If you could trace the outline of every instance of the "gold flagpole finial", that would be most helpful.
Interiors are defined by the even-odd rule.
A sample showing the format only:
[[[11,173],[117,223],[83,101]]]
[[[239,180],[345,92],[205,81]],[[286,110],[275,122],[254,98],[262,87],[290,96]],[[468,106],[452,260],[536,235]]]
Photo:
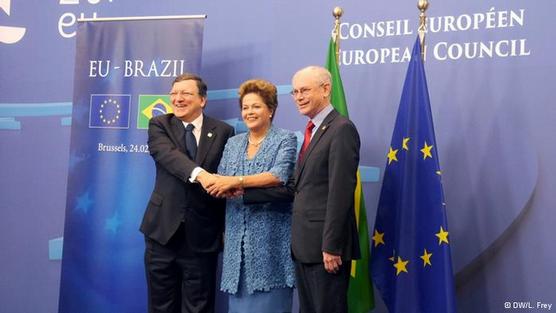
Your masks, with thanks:
[[[425,33],[427,32],[426,19],[426,15],[425,13],[428,8],[429,4],[430,3],[426,0],[419,0],[417,6],[420,11],[419,20],[419,25],[418,32],[420,40],[421,48],[421,55],[423,62],[425,59]]]
[[[343,14],[343,9],[340,7],[335,7],[333,10],[333,15],[335,19],[335,23],[334,28],[332,33],[334,42],[336,43],[336,49],[335,53],[336,57],[336,63],[339,64],[339,39],[340,32],[339,34],[340,22],[340,18]]]

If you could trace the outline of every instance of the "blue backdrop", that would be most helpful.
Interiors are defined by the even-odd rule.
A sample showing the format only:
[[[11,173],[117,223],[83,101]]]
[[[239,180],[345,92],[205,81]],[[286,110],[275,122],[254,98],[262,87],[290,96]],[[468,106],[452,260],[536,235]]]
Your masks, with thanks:
[[[78,24],[69,167],[59,312],[146,312],[146,301],[137,301],[146,293],[143,260],[144,250],[142,236],[138,236],[137,227],[141,220],[142,212],[153,186],[154,170],[146,141],[145,121],[153,115],[164,114],[172,110],[166,95],[174,77],[185,72],[199,72],[201,64],[202,41],[204,18],[179,19],[85,22]]]
[[[243,80],[261,76],[282,87],[275,124],[293,130],[302,129],[305,122],[286,93],[292,74],[298,69],[309,64],[324,64],[333,19],[330,12],[337,4],[344,8],[341,31],[341,71],[351,118],[359,129],[362,138],[361,165],[384,167],[408,62],[406,52],[414,42],[418,21],[416,1],[402,0],[374,3],[351,0],[289,2],[248,0],[241,3],[180,1],[69,0],[45,1],[3,0],[0,6],[0,27],[0,52],[0,194],[0,303],[6,312],[56,312],[60,274],[58,238],[62,237],[69,161],[70,126],[74,69],[76,17],[144,16],[149,15],[207,14],[200,71],[211,91],[206,113],[224,119],[239,118],[235,90]],[[552,242],[556,220],[554,191],[556,167],[552,159],[556,152],[552,137],[556,133],[554,95],[556,61],[552,56],[556,46],[550,32],[556,28],[556,20],[552,16],[556,5],[550,0],[528,1],[472,0],[468,1],[433,1],[428,11],[430,29],[427,35],[427,58],[425,65],[443,178],[456,284],[457,307],[460,312],[502,312],[507,302],[529,301],[536,309],[537,302],[554,304],[556,248]],[[379,183],[368,183],[364,185],[370,228],[374,223],[380,187]],[[377,312],[385,312],[380,302]]]

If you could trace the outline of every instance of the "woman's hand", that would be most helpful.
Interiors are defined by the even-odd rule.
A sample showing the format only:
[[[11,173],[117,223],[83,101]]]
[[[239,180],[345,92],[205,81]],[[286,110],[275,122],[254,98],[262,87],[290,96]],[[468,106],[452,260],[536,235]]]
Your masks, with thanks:
[[[234,198],[242,196],[244,193],[244,189],[238,188],[240,189],[233,189],[227,192],[220,197],[224,198]]]

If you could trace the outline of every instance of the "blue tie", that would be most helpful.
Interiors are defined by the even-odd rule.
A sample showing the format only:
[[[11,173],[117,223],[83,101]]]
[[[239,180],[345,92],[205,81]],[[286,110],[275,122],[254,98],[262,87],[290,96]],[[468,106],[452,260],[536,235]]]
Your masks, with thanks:
[[[187,153],[191,160],[194,160],[196,156],[197,148],[197,143],[195,137],[193,133],[194,125],[190,123],[186,126],[185,131],[185,142]]]

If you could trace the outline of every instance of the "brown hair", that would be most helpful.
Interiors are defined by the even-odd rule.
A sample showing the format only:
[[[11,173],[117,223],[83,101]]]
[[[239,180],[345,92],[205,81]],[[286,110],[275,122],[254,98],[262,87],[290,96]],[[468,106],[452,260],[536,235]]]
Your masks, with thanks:
[[[242,107],[242,102],[245,95],[252,93],[256,94],[261,97],[263,101],[272,113],[271,122],[273,119],[278,105],[277,94],[277,89],[275,85],[265,80],[259,79],[246,80],[248,81],[243,82],[239,88],[239,99],[240,111]]]
[[[176,77],[173,82],[172,87],[175,83],[188,80],[193,80],[197,83],[198,92],[201,97],[206,98],[207,96],[207,86],[200,76],[190,73],[185,73]]]

